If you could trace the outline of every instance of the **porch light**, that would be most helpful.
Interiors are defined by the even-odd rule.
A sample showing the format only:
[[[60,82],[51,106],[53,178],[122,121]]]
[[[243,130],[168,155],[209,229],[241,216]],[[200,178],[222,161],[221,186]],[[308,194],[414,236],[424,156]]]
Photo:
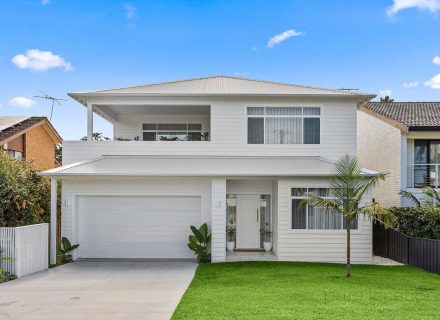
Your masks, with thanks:
[[[227,201],[227,206],[232,207],[236,207],[236,204],[237,202],[235,197],[232,198],[232,197],[228,198],[227,197],[226,203]]]

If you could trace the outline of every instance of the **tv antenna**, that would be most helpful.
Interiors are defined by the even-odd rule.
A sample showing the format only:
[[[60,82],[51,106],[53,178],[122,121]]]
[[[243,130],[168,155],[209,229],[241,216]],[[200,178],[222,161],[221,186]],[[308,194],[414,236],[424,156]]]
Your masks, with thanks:
[[[61,106],[63,104],[59,101],[68,101],[65,99],[63,99],[50,96],[42,91],[40,90],[38,91],[40,91],[42,95],[36,95],[32,97],[43,99],[50,100],[51,100],[51,111],[49,120],[51,121],[52,116],[53,112],[54,104],[56,103]]]

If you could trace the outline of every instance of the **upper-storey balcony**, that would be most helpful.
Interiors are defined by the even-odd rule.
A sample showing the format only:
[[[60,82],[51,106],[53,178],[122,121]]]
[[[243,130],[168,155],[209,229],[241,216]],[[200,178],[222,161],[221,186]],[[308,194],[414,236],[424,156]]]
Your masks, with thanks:
[[[425,187],[440,188],[440,140],[422,139],[415,139],[408,142],[408,156],[407,179],[407,188],[421,188]]]
[[[93,128],[93,113],[97,113],[113,124],[113,140],[122,141],[209,141],[210,121],[210,106],[202,105],[116,105],[92,105],[88,106],[88,125],[87,140],[92,140]]]

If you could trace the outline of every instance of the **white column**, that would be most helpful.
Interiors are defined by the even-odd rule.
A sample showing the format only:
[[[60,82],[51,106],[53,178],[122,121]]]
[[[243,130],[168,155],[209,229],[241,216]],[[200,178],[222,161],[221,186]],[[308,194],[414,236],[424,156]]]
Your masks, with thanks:
[[[226,179],[219,178],[221,179],[212,179],[212,222],[211,231],[212,235],[211,254],[211,258],[212,262],[224,262],[226,259]]]
[[[56,247],[57,225],[57,179],[52,178],[51,181],[51,200],[50,223],[50,264],[56,264]]]
[[[87,103],[87,141],[92,141],[93,135],[93,105],[89,103]]]

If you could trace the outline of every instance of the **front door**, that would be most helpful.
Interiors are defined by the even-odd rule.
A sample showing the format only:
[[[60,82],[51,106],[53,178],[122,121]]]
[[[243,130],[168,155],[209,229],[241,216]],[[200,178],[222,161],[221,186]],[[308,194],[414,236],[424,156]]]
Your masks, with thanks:
[[[236,211],[237,228],[236,239],[237,243],[236,245],[238,249],[260,249],[260,235],[259,228],[260,230],[259,213],[259,195],[237,195],[237,206]]]

